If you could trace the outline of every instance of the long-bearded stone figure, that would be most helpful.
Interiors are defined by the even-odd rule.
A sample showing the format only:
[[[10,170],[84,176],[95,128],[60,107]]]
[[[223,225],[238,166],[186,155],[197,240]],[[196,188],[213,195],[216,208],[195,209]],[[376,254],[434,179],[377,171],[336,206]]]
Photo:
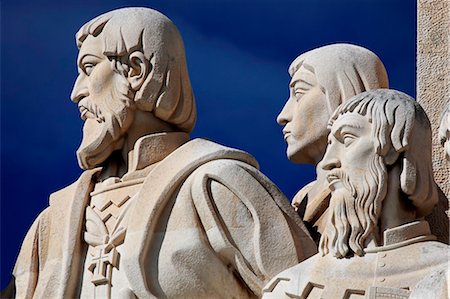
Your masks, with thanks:
[[[245,152],[225,147],[203,139],[188,140],[195,122],[196,110],[186,65],[183,43],[177,29],[167,17],[153,10],[145,8],[125,8],[103,14],[84,25],[76,35],[79,54],[77,61],[79,72],[71,97],[78,106],[84,123],[82,141],[77,153],[79,164],[85,171],[75,183],[51,195],[49,207],[41,213],[26,236],[14,270],[16,298],[253,298],[261,295],[261,288],[273,275],[315,253],[316,249],[301,221],[290,208],[282,193],[257,169],[257,162]]]
[[[343,103],[334,113],[329,122],[328,146],[323,159],[320,163],[331,189],[331,198],[325,226],[320,239],[318,254],[276,276],[265,288],[263,298],[351,298],[360,296],[366,298],[408,298],[410,292],[421,280],[442,267],[448,267],[449,246],[435,241],[436,237],[432,235],[428,223],[422,218],[430,213],[437,202],[437,186],[434,181],[431,160],[431,127],[425,112],[412,98],[398,91],[381,89],[360,94]]]

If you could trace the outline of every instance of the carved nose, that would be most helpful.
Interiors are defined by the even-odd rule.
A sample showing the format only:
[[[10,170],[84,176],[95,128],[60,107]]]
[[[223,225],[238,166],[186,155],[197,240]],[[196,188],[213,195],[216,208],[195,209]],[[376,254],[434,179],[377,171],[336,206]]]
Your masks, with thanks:
[[[290,120],[291,122],[291,112],[289,107],[288,106],[289,102],[289,98],[282,110],[277,117],[276,121],[277,121],[278,124],[283,126],[287,124]]]
[[[340,160],[336,157],[337,153],[335,148],[333,148],[332,144],[328,144],[328,145],[327,149],[323,158],[318,164],[318,169],[319,167],[325,170],[331,170],[335,168],[340,168],[341,164]]]
[[[323,160],[320,162],[318,163],[320,164],[322,169],[325,170],[331,170],[336,168],[340,168],[341,166],[341,164],[339,160],[334,158],[333,159]]]
[[[83,81],[84,81],[81,76],[78,76],[74,84],[74,86],[70,98],[71,96],[71,100],[75,103],[79,103],[78,102],[85,97],[87,97],[89,94],[88,90]]]

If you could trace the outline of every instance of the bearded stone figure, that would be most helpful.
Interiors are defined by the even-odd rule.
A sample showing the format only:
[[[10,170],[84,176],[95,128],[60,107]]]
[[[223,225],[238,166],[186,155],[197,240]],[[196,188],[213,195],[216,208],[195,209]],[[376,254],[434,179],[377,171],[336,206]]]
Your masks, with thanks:
[[[318,254],[279,274],[265,287],[263,298],[408,298],[414,288],[420,281],[436,271],[448,267],[449,246],[436,241],[423,217],[430,213],[437,202],[437,186],[434,181],[431,160],[431,126],[425,113],[418,103],[405,94],[394,90],[381,89],[362,93],[343,103],[333,114],[329,122],[328,148],[320,164],[327,179],[331,193],[331,197],[324,230],[320,239]]]
[[[316,248],[299,217],[293,212],[284,196],[258,169],[258,164],[249,154],[202,139],[188,140],[196,118],[196,109],[187,70],[182,40],[174,24],[166,16],[147,8],[125,8],[106,13],[88,22],[76,33],[79,75],[73,88],[72,101],[77,104],[84,122],[82,142],[77,152],[79,164],[85,171],[75,183],[50,195],[50,206],[40,214],[25,237],[13,274],[14,278],[11,287],[17,298],[253,298],[260,296],[262,287],[277,273],[314,254]]]

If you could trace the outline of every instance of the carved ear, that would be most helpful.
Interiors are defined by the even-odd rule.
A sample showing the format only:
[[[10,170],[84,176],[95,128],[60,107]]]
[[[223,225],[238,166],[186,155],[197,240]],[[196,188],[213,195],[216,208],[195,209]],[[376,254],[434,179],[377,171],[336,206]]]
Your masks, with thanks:
[[[384,157],[384,161],[386,165],[392,165],[398,160],[399,156],[399,152],[396,151],[394,147],[391,147],[389,151]]]
[[[411,195],[415,192],[416,186],[417,174],[415,165],[407,158],[409,157],[405,157],[403,158],[402,167],[402,171],[400,177],[401,186],[401,190],[407,195]]]
[[[143,83],[144,83],[149,71],[149,61],[145,57],[143,53],[139,51],[136,51],[129,55],[130,68],[128,74],[128,80],[132,89],[135,91],[139,90]]]

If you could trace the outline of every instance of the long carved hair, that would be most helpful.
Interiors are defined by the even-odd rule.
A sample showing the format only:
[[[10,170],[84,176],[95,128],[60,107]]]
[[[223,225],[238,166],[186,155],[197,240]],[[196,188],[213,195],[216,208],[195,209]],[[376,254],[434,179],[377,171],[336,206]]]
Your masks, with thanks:
[[[289,68],[289,72],[292,77],[298,69],[302,66],[314,73],[327,99],[329,116],[331,115],[339,105],[348,99],[362,92],[375,89],[388,88],[388,77],[384,66],[380,59],[372,52],[362,47],[350,44],[333,44],[314,49],[302,54],[295,59],[291,64]]]
[[[377,154],[383,158],[386,165],[401,163],[402,170],[400,176],[401,190],[411,201],[416,208],[418,218],[430,214],[432,210],[438,201],[438,189],[433,177],[432,164],[432,135],[430,122],[423,108],[411,97],[401,92],[394,90],[380,89],[362,93],[355,96],[341,105],[334,113],[330,120],[329,128],[339,116],[345,113],[354,112],[368,117],[373,127],[372,132],[376,147]],[[397,154],[395,161],[388,161],[387,156],[393,149]]]
[[[76,35],[77,47],[81,47],[83,42],[89,35],[96,36],[102,34],[104,55],[112,59],[130,66],[128,58],[134,51],[141,51],[151,64],[149,73],[143,85],[136,93],[134,99],[139,110],[153,112],[155,116],[173,125],[182,131],[189,132],[193,129],[196,118],[196,108],[187,68],[184,47],[181,37],[175,25],[164,15],[154,10],[147,8],[121,8],[101,15],[82,26]]]

